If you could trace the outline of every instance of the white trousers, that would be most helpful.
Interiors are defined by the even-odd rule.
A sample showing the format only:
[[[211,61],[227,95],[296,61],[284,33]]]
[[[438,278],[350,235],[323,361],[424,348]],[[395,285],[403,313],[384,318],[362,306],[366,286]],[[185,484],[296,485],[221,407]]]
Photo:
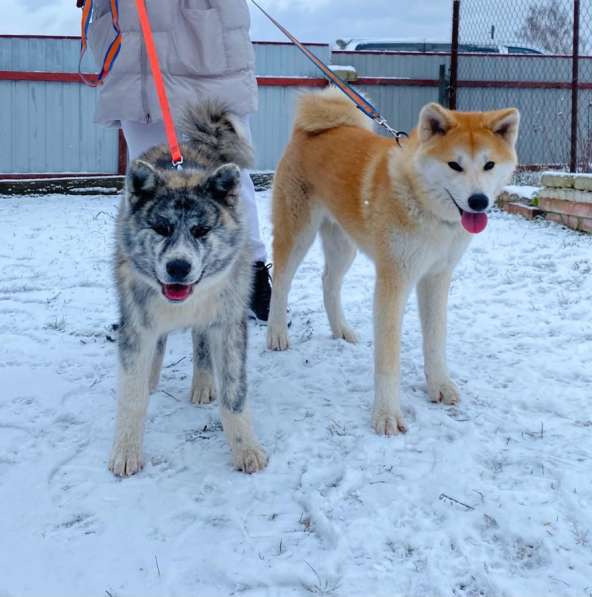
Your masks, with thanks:
[[[128,155],[130,160],[134,160],[150,148],[167,142],[164,126],[162,122],[148,124],[129,121],[122,121],[122,128],[128,147]],[[251,178],[247,170],[241,169],[241,187],[240,191],[241,199],[245,202],[249,229],[254,261],[267,261],[267,254],[265,246],[261,239],[255,193],[255,189]],[[251,142],[251,132],[248,117],[243,117],[242,120],[249,142]]]

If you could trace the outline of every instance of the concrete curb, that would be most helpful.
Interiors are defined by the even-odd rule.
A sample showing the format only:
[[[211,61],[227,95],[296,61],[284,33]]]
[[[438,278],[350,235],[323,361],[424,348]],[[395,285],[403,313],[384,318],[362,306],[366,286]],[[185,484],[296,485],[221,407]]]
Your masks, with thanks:
[[[78,196],[93,195],[111,195],[120,193],[123,188],[125,180],[124,176],[112,175],[114,176],[64,177],[37,179],[0,179],[0,195],[13,196],[17,195],[34,196],[57,194]],[[273,172],[252,172],[251,175],[256,191],[264,191],[271,188],[273,177]]]

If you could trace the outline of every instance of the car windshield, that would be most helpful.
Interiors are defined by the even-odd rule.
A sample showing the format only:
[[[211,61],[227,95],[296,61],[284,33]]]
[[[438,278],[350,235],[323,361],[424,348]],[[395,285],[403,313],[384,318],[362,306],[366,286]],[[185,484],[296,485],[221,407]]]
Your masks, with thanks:
[[[521,47],[517,46],[508,46],[507,49],[508,49],[508,53],[513,54],[541,54],[544,53],[540,51],[532,48]]]

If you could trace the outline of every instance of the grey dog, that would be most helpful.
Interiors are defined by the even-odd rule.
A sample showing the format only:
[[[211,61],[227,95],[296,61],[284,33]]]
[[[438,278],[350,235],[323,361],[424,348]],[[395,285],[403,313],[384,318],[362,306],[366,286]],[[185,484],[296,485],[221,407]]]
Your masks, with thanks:
[[[230,444],[235,467],[250,474],[265,467],[267,459],[253,432],[246,404],[247,305],[251,287],[252,261],[242,203],[239,198],[240,169],[251,165],[253,152],[238,121],[216,102],[206,102],[187,110],[182,126],[186,141],[182,147],[184,162],[182,170],[173,169],[167,146],[152,148],[130,165],[117,223],[116,254],[116,283],[120,307],[118,412],[115,437],[109,467],[118,476],[132,475],[142,468],[144,423],[150,393],[158,384],[168,333],[176,329],[191,328],[193,340],[193,376],[191,399],[195,404],[206,404],[218,396],[223,427]]]

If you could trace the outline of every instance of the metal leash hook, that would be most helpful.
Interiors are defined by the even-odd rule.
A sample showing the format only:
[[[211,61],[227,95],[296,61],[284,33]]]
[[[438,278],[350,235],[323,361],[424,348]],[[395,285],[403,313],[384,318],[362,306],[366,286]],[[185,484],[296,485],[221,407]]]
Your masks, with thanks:
[[[181,159],[177,161],[174,161],[173,159],[172,163],[173,167],[178,171],[182,171],[183,169],[183,165],[184,161],[182,156]]]
[[[385,129],[390,134],[394,137],[396,141],[398,146],[401,147],[401,143],[400,142],[401,138],[409,138],[408,132],[397,130],[391,127],[384,117],[380,116],[374,119],[377,124]]]

